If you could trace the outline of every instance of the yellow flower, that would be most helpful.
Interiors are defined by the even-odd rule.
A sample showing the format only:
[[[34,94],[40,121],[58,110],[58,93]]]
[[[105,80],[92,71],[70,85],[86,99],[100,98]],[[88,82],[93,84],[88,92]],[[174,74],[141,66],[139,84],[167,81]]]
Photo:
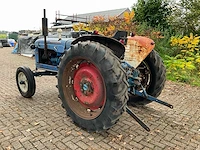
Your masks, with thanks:
[[[195,37],[191,42],[191,44],[196,45],[194,46],[198,45],[199,41],[199,37],[200,39],[199,35],[198,37]]]
[[[186,52],[188,51],[186,50],[181,50],[181,52],[185,53]]]
[[[196,61],[198,63],[200,63],[200,58],[197,58]]]
[[[193,33],[190,33],[190,38],[192,41],[193,37]]]

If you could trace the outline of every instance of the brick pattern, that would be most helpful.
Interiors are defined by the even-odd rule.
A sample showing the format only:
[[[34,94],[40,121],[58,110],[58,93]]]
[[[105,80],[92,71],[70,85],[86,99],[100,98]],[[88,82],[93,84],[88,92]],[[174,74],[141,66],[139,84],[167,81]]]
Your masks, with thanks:
[[[42,150],[57,149],[64,150],[68,149],[87,150],[97,150],[102,149],[117,150],[130,149],[135,150],[140,149],[147,150],[151,149],[158,150],[200,150],[200,89],[195,87],[191,87],[188,85],[179,84],[171,82],[167,82],[164,90],[159,98],[174,105],[174,109],[170,109],[158,104],[154,103],[141,107],[129,107],[151,128],[151,132],[147,132],[134,121],[128,114],[124,113],[117,124],[108,131],[100,133],[89,133],[74,125],[71,119],[67,116],[65,111],[61,106],[61,102],[58,98],[58,92],[55,86],[57,82],[55,77],[36,77],[36,94],[30,99],[23,98],[18,91],[15,79],[15,71],[20,65],[29,66],[33,71],[34,67],[34,59],[15,54],[11,54],[12,48],[4,48],[0,50],[1,54],[0,65],[1,66],[0,79],[0,150]]]

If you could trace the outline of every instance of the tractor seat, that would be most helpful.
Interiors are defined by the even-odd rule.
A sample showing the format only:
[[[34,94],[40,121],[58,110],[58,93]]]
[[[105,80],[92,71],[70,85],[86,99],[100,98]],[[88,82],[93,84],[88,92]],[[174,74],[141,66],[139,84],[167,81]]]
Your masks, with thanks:
[[[126,31],[122,31],[118,30],[119,31],[116,31],[113,37],[111,37],[119,41],[121,39],[122,39],[126,38],[128,33]]]

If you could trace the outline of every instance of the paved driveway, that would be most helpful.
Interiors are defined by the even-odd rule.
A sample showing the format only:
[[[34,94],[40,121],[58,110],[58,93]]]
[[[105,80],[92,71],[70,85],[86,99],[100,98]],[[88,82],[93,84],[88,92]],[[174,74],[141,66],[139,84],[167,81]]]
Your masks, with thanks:
[[[169,150],[177,149],[181,150],[185,149],[192,150],[200,150],[200,88],[192,87],[168,81],[163,92],[159,98],[174,105],[174,109],[170,109],[156,103],[152,103],[144,107],[129,107],[151,128],[151,132],[147,132],[134,121],[128,114],[124,113],[119,121],[114,127],[107,131],[102,133],[89,133],[74,125],[71,119],[66,115],[65,111],[61,106],[61,102],[58,98],[58,92],[55,86],[57,81],[55,77],[36,77],[36,93],[32,99],[23,98],[18,92],[15,80],[15,72],[18,66],[24,65],[34,69],[34,59],[15,54],[11,54],[12,48],[4,48],[0,50],[1,55],[0,62],[1,69],[0,74],[0,149],[10,150],[11,149],[22,150],[26,149],[31,150],[58,149],[94,150],[105,149],[113,150],[130,149],[136,150],[141,149],[147,150],[148,149],[158,150],[162,149]]]

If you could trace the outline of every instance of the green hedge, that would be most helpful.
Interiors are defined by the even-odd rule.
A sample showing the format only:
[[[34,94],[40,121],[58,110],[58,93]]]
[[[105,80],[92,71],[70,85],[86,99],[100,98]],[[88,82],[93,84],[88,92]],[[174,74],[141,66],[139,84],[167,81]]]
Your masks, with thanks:
[[[7,37],[7,35],[5,34],[0,34],[0,39],[6,39]]]

